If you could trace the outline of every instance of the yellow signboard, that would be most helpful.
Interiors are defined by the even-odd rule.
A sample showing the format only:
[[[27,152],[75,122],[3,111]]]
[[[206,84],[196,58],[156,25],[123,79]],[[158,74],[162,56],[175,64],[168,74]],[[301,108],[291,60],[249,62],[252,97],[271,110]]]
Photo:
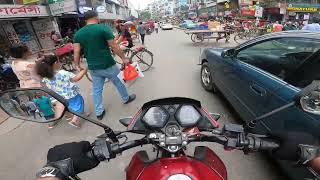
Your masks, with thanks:
[[[24,5],[38,2],[40,0],[23,0],[23,3]]]
[[[315,12],[319,9],[316,7],[288,7],[287,10],[289,11],[293,11],[308,12]]]

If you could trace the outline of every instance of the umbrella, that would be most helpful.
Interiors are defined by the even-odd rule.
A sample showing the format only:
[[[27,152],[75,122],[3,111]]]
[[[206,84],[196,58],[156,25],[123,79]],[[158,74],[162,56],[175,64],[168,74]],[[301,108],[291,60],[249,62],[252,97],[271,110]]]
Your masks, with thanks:
[[[132,21],[128,21],[123,24],[129,25],[134,24]]]

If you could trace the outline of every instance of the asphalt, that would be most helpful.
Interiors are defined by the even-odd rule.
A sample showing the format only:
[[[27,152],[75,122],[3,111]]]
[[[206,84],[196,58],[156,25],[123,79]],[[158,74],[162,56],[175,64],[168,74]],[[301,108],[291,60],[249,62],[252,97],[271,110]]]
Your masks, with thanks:
[[[196,44],[192,43],[189,36],[185,34],[180,30],[176,29],[171,31],[162,31],[158,34],[153,34],[146,37],[146,45],[148,49],[154,53],[154,67],[149,71],[145,73],[145,77],[135,82],[129,89],[130,93],[135,93],[138,97],[133,103],[126,105],[122,104],[120,97],[112,84],[106,84],[104,94],[104,102],[107,110],[106,117],[101,121],[117,130],[126,130],[118,121],[122,117],[132,116],[144,102],[157,98],[178,96],[194,98],[201,101],[203,106],[207,107],[210,112],[217,112],[223,115],[219,121],[222,124],[229,122],[241,122],[228,103],[226,103],[224,98],[218,95],[207,92],[201,87],[200,78],[200,66],[198,66],[198,58],[202,50],[206,47],[215,47],[236,46],[231,42],[226,44],[224,41],[219,42],[211,41],[200,44]],[[76,129],[69,126],[65,120],[61,121],[53,130],[48,130],[44,124],[25,122],[11,118],[0,125],[0,178],[4,180],[27,180],[34,179],[35,172],[46,163],[46,154],[49,148],[55,145],[68,142],[86,140],[93,141],[95,137],[103,133],[103,129],[85,121],[81,129]],[[208,143],[199,144],[206,145],[213,149],[221,158],[224,162],[228,171],[229,180],[270,180],[285,179],[283,175],[279,173],[277,165],[260,154],[255,154],[245,155],[239,151],[226,152],[220,145]],[[80,174],[80,177],[84,179],[111,179],[116,180],[125,179],[125,169],[129,162],[134,152],[144,149],[150,152],[151,158],[156,154],[151,151],[152,147],[148,145],[143,147],[135,148],[123,153],[122,155],[108,162],[103,162],[98,167],[93,170]],[[94,112],[91,90],[91,84],[88,80],[84,79],[80,83],[82,95],[85,97],[86,111],[90,112]],[[192,154],[195,144],[188,146],[188,153]],[[129,139],[133,139],[140,136],[129,134]]]

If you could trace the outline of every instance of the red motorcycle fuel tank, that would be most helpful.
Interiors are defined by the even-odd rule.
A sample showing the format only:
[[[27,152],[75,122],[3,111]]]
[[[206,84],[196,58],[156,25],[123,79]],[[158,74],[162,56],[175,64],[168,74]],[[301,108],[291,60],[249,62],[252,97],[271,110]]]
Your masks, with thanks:
[[[140,151],[135,154],[132,159],[127,169],[127,180],[167,180],[171,177],[174,180],[173,175],[182,175],[187,176],[186,180],[227,180],[227,174],[225,166],[218,156],[210,149],[206,147],[196,147],[201,149],[201,151],[195,151],[195,158],[185,156],[170,158],[163,158],[150,162],[145,151]]]

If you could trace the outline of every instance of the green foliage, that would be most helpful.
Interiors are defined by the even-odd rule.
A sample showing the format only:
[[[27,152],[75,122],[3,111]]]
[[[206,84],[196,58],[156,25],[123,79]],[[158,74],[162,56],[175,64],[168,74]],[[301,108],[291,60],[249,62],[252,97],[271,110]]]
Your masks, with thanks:
[[[150,12],[146,11],[141,11],[140,14],[140,18],[142,21],[146,21],[151,19],[151,15]]]

